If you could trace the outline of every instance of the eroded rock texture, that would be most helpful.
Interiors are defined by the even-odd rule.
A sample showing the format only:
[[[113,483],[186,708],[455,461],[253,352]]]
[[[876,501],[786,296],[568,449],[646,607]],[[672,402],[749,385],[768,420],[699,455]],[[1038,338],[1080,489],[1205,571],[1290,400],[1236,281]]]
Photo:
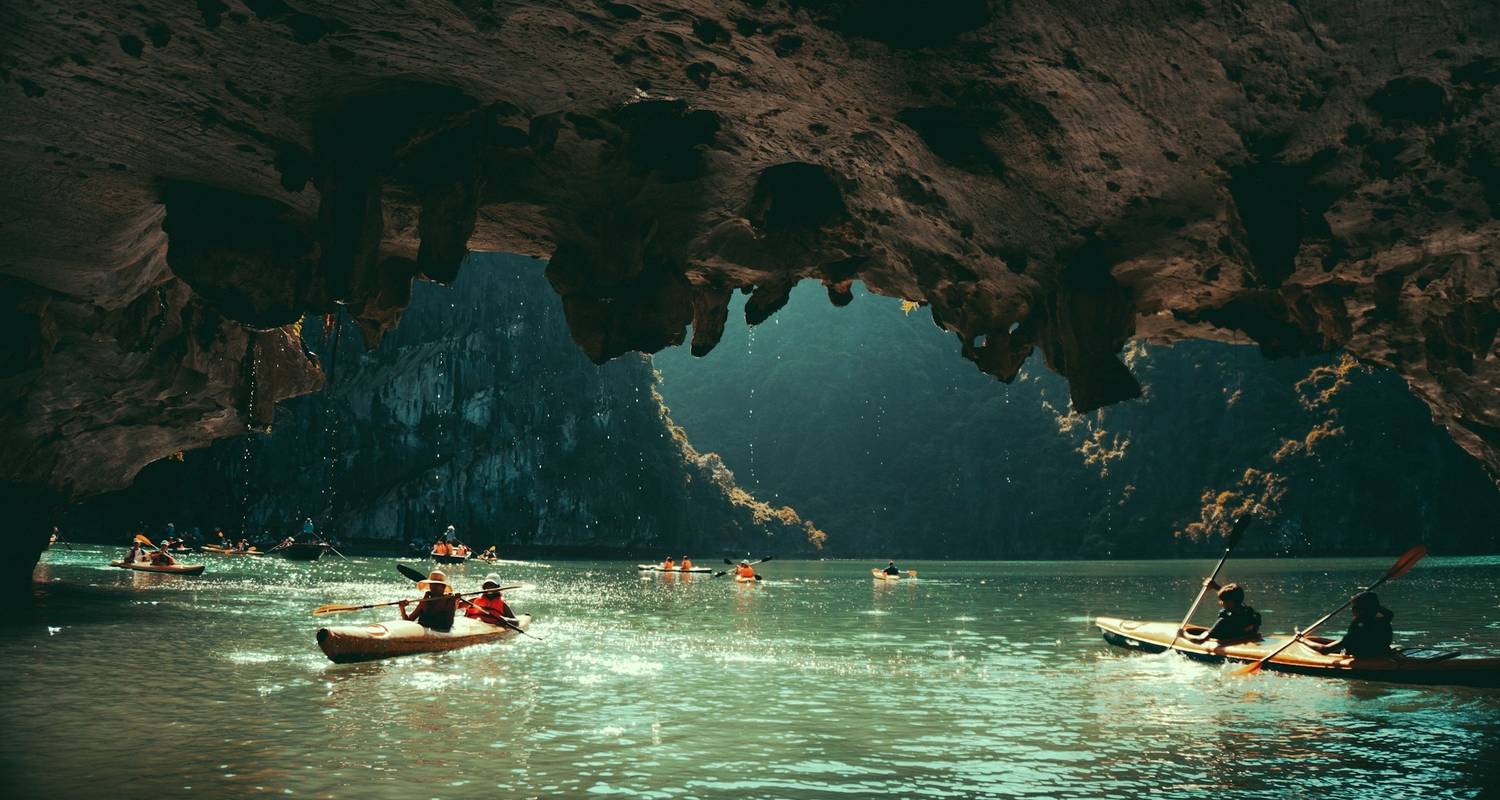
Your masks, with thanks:
[[[593,360],[683,343],[691,323],[695,353],[713,349],[734,289],[750,290],[749,321],[773,314],[799,279],[824,281],[834,304],[849,302],[849,280],[924,304],[982,370],[1009,381],[1035,347],[1068,382],[1079,411],[1135,396],[1140,387],[1116,354],[1129,338],[1254,340],[1270,355],[1344,349],[1398,371],[1463,447],[1499,470],[1500,184],[1500,8],[1488,0],[1427,4],[1330,0],[1128,3],[968,0],[931,4],[873,0],[594,2],[216,0],[140,3],[8,3],[0,12],[0,114],[6,121],[0,268],[21,303],[8,314],[6,408],[36,407],[7,426],[10,479],[73,493],[121,481],[151,449],[130,445],[101,464],[71,446],[66,419],[78,416],[100,442],[132,441],[131,428],[165,429],[155,451],[241,428],[243,325],[264,331],[342,303],[372,344],[399,319],[414,277],[451,280],[467,248],[545,255],[575,340]],[[119,369],[122,359],[69,354],[58,342],[112,340],[111,354],[138,346],[163,291],[171,320],[138,359],[159,365],[141,374]],[[311,388],[311,364],[285,345],[274,395]]]

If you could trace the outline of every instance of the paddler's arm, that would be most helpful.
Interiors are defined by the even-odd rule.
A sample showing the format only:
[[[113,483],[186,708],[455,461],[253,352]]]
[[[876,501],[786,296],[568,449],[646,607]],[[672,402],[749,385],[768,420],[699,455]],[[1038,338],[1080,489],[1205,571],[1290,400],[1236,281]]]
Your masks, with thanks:
[[[403,619],[407,621],[413,621],[421,614],[423,601],[418,599],[416,608],[409,613],[407,609],[410,601],[402,600],[398,606],[399,611]]]

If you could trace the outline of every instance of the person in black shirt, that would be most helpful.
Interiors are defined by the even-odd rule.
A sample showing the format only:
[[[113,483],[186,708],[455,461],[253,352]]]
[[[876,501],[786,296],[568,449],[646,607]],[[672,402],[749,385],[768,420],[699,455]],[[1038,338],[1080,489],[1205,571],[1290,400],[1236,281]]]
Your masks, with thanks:
[[[1324,654],[1343,652],[1355,658],[1375,658],[1389,655],[1393,638],[1392,622],[1394,615],[1391,610],[1382,606],[1377,595],[1371,592],[1365,592],[1355,597],[1352,607],[1353,619],[1347,633],[1340,639],[1326,644],[1304,641],[1308,647]]]
[[[1209,582],[1210,588],[1216,588],[1221,609],[1218,619],[1212,627],[1200,634],[1184,634],[1183,639],[1200,644],[1211,639],[1226,644],[1259,639],[1260,614],[1244,603],[1245,591],[1238,584],[1232,583],[1219,587],[1215,582]]]

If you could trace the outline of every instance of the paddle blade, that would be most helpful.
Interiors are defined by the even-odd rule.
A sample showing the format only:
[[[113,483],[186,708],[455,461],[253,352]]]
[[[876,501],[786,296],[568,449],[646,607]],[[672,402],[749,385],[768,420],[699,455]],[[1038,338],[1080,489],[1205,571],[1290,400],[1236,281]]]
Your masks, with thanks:
[[[1237,669],[1229,673],[1234,676],[1248,676],[1258,673],[1262,668],[1264,660],[1259,660]]]
[[[1232,528],[1226,537],[1225,546],[1227,550],[1231,550],[1236,547],[1239,542],[1250,525],[1254,518],[1248,514],[1244,514],[1234,520]]]
[[[151,542],[149,538],[142,534],[137,534],[132,538],[135,542],[153,547],[155,547],[154,543]]]
[[[774,559],[776,557],[773,555],[762,558],[760,561],[762,563],[767,562]]]
[[[327,604],[317,607],[312,611],[312,615],[316,616],[349,611],[359,610],[359,607],[355,606],[332,604]]]
[[[1383,580],[1390,580],[1400,577],[1413,568],[1427,553],[1427,548],[1423,545],[1419,545],[1410,549],[1398,559],[1386,573]]]
[[[415,582],[423,581],[427,579],[427,575],[405,564],[397,563],[396,568],[402,575]]]
[[[736,563],[727,557],[722,560],[724,564],[732,566]]]

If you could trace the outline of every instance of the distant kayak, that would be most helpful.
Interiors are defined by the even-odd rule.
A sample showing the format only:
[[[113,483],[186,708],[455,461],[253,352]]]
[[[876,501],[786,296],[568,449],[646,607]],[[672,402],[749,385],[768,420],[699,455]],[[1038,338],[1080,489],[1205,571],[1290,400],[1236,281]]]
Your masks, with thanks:
[[[147,563],[126,563],[122,561],[110,561],[111,566],[139,571],[181,575],[199,575],[205,570],[205,565],[185,565],[181,564],[171,565],[154,565]]]
[[[322,557],[328,550],[332,549],[330,544],[319,542],[297,542],[282,547],[279,551],[285,559],[300,561],[315,561]]]
[[[758,584],[761,580],[759,576],[753,577],[747,577],[736,575],[735,577],[735,581],[740,584],[745,584],[754,585]]]
[[[203,552],[214,553],[227,556],[262,556],[266,554],[254,548],[247,551],[211,545],[205,545],[200,548]]]
[[[714,571],[713,568],[696,566],[688,569],[674,568],[669,570],[655,564],[639,564],[635,566],[639,571],[648,572],[673,573],[709,573]]]
[[[1297,643],[1265,663],[1265,669],[1312,676],[1419,684],[1500,687],[1500,658],[1469,656],[1455,651],[1439,652],[1423,656],[1412,655],[1424,651],[1393,651],[1390,656],[1356,659],[1344,654],[1324,655]],[[1106,641],[1117,646],[1153,653],[1165,652],[1170,644],[1173,650],[1194,659],[1213,663],[1224,662],[1247,663],[1261,659],[1286,643],[1288,636],[1272,636],[1245,643],[1222,645],[1212,641],[1201,645],[1179,638],[1172,644],[1177,623],[1168,622],[1148,622],[1101,617],[1094,621]],[[1311,640],[1320,643],[1332,641],[1324,637],[1312,636]],[[1203,628],[1190,625],[1189,632],[1202,632]]]
[[[470,556],[436,554],[438,553],[431,553],[431,559],[437,563],[446,564],[461,564],[469,560]]]
[[[899,574],[888,574],[878,568],[872,568],[871,571],[873,577],[878,580],[891,581],[898,581],[903,577]]]
[[[401,620],[360,626],[343,626],[317,629],[316,639],[320,648],[330,660],[336,663],[348,663],[423,653],[446,651],[506,638],[517,634],[516,629],[488,624],[468,617],[456,617],[451,630],[444,632],[427,629],[415,622]],[[517,627],[523,630],[528,628],[533,616],[524,613],[517,618]]]

